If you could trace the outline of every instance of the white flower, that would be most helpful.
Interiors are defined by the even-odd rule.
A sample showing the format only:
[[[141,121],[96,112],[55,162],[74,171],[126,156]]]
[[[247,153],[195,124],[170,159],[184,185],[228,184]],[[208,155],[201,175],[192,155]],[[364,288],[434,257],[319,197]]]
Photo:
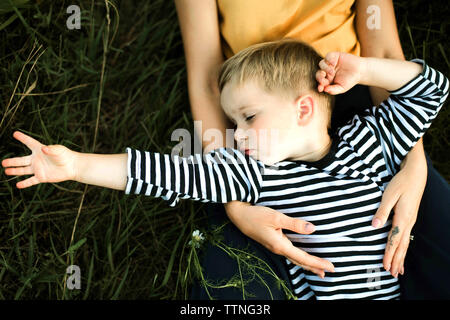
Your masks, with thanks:
[[[196,248],[199,248],[201,243],[204,239],[203,234],[198,230],[194,230],[192,234],[192,240],[189,241],[188,245],[192,246]]]

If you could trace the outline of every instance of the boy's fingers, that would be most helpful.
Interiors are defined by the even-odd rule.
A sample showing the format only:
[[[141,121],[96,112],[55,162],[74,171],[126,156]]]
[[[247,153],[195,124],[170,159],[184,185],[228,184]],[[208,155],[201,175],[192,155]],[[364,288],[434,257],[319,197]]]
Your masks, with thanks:
[[[318,70],[316,73],[316,79],[320,81],[320,80],[324,80],[322,79],[326,78],[326,72],[323,70]]]
[[[324,91],[330,94],[335,95],[342,93],[345,91],[342,87],[343,86],[337,85],[330,85],[325,88]]]
[[[318,70],[316,74],[316,79],[320,84],[325,86],[329,84],[330,83],[329,79],[326,78],[326,72],[322,70]]]
[[[334,73],[334,68],[332,67],[323,60],[322,59],[319,63],[319,67],[320,67],[322,71],[326,72],[326,74],[333,75]]]
[[[39,183],[38,179],[34,176],[22,181],[21,181],[16,184],[17,188],[22,189],[30,187],[34,185],[39,184]]]
[[[31,156],[25,156],[23,157],[9,158],[2,161],[2,166],[5,167],[14,167],[27,166],[31,165]]]
[[[316,79],[318,82],[318,92],[323,92],[324,88],[328,85],[329,85],[330,81],[326,78],[326,72],[322,70],[320,70],[316,72]]]
[[[42,147],[41,148],[44,153],[48,155],[60,155],[68,149],[64,146],[60,145],[47,145],[49,146],[42,145]]]
[[[324,59],[326,62],[327,63],[333,67],[335,67],[337,64],[339,56],[339,52],[329,52],[325,57],[325,59]]]
[[[41,143],[33,138],[19,131],[15,131],[13,134],[13,137],[18,140],[24,144],[30,149],[36,148],[36,147],[41,145]]]
[[[318,70],[315,75],[316,79],[319,83],[322,82],[326,75],[325,71],[321,70]]]
[[[27,167],[8,168],[5,170],[5,174],[8,175],[13,175],[17,176],[24,175],[28,175],[33,174],[33,170],[30,165]]]

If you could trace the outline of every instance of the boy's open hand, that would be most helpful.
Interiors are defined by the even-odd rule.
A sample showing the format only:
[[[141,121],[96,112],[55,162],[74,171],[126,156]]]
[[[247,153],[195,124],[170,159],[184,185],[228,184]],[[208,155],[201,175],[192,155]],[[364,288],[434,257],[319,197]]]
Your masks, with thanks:
[[[316,79],[318,82],[318,92],[326,92],[333,95],[344,93],[360,82],[362,64],[362,60],[361,58],[351,54],[339,52],[329,52],[319,63],[319,69],[316,74]]]
[[[6,168],[5,175],[35,175],[25,180],[21,181],[16,184],[17,188],[22,189],[41,183],[50,182],[59,182],[67,180],[75,180],[76,175],[75,162],[76,155],[73,151],[62,145],[54,145],[46,146],[26,134],[16,131],[12,136],[27,146],[33,153],[27,156],[6,159],[2,161],[2,166]]]

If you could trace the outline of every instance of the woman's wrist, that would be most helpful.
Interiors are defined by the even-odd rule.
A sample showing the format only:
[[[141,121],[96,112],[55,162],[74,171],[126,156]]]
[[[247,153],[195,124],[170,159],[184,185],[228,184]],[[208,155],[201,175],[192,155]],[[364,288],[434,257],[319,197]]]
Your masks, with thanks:
[[[423,144],[423,139],[421,138],[410,151],[401,163],[400,168],[403,169],[405,168],[413,170],[415,172],[425,172],[426,175],[427,168],[426,159]]]
[[[250,204],[250,203],[238,201],[235,200],[230,202],[224,203],[224,207],[226,210],[226,212],[230,219],[230,220],[234,221],[232,219],[235,215],[236,209],[242,209],[243,206],[249,206]]]

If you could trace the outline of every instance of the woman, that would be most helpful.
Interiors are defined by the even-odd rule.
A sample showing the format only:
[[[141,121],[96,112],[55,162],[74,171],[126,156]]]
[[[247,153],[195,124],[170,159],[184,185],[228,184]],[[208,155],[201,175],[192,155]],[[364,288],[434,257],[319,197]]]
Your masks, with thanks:
[[[225,138],[226,128],[234,128],[220,108],[217,81],[217,72],[224,60],[251,44],[279,39],[286,37],[297,38],[310,44],[323,55],[330,51],[344,51],[363,56],[404,59],[397,31],[392,1],[376,2],[372,0],[319,1],[221,0],[175,0],[184,45],[187,67],[189,97],[194,120],[202,122],[202,132],[196,132],[201,138],[205,153],[225,144],[218,139],[211,142],[203,134],[210,129],[218,129]],[[384,193],[382,203],[373,220],[373,226],[382,226],[394,209],[393,225],[401,231],[392,246],[386,246],[384,265],[394,276],[403,275],[404,288],[409,288],[401,293],[404,298],[420,298],[424,292],[443,292],[438,281],[434,281],[431,287],[411,288],[411,283],[417,286],[417,281],[405,281],[409,277],[418,279],[425,270],[413,270],[414,265],[405,264],[405,258],[415,221],[426,217],[428,222],[433,218],[426,207],[428,203],[439,204],[433,211],[446,213],[449,206],[440,200],[449,198],[448,184],[429,165],[427,191],[418,217],[418,211],[427,181],[427,161],[424,154],[422,139],[402,162],[402,169],[389,184]],[[295,247],[282,233],[282,228],[301,233],[309,233],[304,227],[306,223],[265,207],[252,206],[246,203],[234,202],[224,205],[206,204],[209,217],[217,225],[225,221],[224,210],[236,227],[229,223],[224,234],[226,244],[242,247],[248,246],[270,265],[280,277],[288,281],[289,277],[284,268],[282,255],[302,267],[318,274],[323,274],[326,262]],[[388,96],[388,92],[378,88],[359,87],[345,95],[336,97],[336,111],[333,120],[334,128],[346,121],[362,108],[378,104]],[[207,278],[217,280],[232,277],[237,271],[236,263],[219,249],[209,246],[203,263]],[[267,280],[271,290],[255,280],[249,280],[248,288],[253,291],[258,299],[272,298],[279,299],[285,298],[284,292],[277,289],[270,276]],[[243,297],[239,288],[208,290],[213,297],[221,299],[238,299]],[[444,230],[424,229],[420,234],[414,234],[413,245],[420,242],[421,234],[444,234]],[[207,298],[205,291],[197,285],[193,291],[193,298]],[[425,241],[420,250],[440,250],[433,242]],[[440,254],[440,262],[431,263],[449,266],[450,258]],[[438,221],[447,222],[449,218],[441,214]],[[426,224],[435,227],[440,223]]]

